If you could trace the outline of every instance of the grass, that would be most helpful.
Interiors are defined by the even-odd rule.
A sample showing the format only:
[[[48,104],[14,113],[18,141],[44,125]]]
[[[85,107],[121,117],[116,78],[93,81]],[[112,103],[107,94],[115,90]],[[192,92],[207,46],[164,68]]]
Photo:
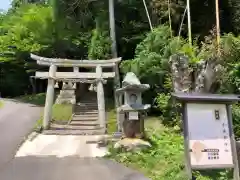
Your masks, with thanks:
[[[46,94],[44,93],[40,93],[38,94],[30,95],[26,95],[18,97],[17,100],[21,101],[22,102],[33,104],[41,106],[44,106],[45,102]]]
[[[55,104],[53,105],[52,114],[52,118],[54,123],[63,124],[67,123],[70,118],[71,118],[72,114],[72,105],[62,104]],[[116,114],[114,108],[113,110],[114,105],[112,101],[110,100],[105,100],[108,102],[106,103],[107,107],[106,108],[108,112],[107,114],[108,120],[107,119],[108,125],[108,132],[111,133],[116,132],[117,129],[116,124]],[[45,102],[46,95],[45,93],[40,93],[40,94],[21,96],[16,99],[22,102],[29,103],[41,106],[44,106]],[[43,114],[40,119],[36,122],[34,129],[37,130],[42,126],[43,120]],[[0,102],[0,108],[1,106],[1,100]]]
[[[117,127],[116,114],[116,110],[114,109],[110,109],[109,107],[107,114],[107,131],[110,135],[111,134],[117,131]]]
[[[162,125],[160,119],[155,117],[147,119],[145,124],[147,135],[150,141],[153,145],[151,149],[134,153],[130,152],[125,152],[111,148],[110,149],[111,155],[107,157],[116,161],[124,164],[127,166],[137,170],[141,172],[153,180],[184,180],[188,179],[185,172],[184,159],[184,155],[183,151],[184,149],[183,142],[183,138],[180,133],[175,130],[171,128],[167,128]],[[224,170],[222,171],[214,171],[194,172],[194,176],[195,176],[197,180],[231,180],[230,173]]]
[[[0,100],[0,107],[1,109],[4,105],[3,101]]]
[[[72,105],[64,104],[54,104],[52,110],[52,118],[55,123],[63,124],[67,123],[70,118],[71,118],[72,114]],[[34,104],[40,106],[44,106],[45,102],[46,95],[45,93],[41,93],[39,94],[22,96],[16,99],[22,102]],[[42,126],[43,116],[43,114],[40,119],[36,122],[34,129],[37,129]]]
[[[52,110],[52,122],[59,124],[66,124],[68,122],[72,115],[72,105],[66,104],[54,104]],[[37,122],[35,125],[35,129],[37,129],[42,126],[43,120],[43,116],[41,116],[41,117]]]

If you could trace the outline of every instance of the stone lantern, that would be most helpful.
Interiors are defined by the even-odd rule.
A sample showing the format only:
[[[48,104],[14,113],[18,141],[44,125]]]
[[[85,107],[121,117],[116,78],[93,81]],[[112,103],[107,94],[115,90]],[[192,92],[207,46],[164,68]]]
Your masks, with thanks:
[[[129,138],[133,138],[137,137],[139,138],[143,138],[144,134],[144,118],[143,113],[148,110],[151,106],[148,104],[142,104],[142,93],[150,88],[149,84],[141,84],[141,83],[134,73],[130,72],[128,73],[127,73],[122,83],[122,88],[116,90],[116,92],[118,96],[118,98],[122,98],[123,95],[124,97],[124,103],[117,108],[117,113],[119,113],[123,115],[119,123],[120,125],[120,131],[122,131],[123,132],[125,137]]]

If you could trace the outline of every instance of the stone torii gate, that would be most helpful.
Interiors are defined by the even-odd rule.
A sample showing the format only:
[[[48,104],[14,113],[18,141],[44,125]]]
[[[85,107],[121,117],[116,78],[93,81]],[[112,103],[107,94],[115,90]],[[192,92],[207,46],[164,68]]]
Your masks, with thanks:
[[[52,107],[54,103],[54,86],[56,81],[70,82],[79,83],[83,82],[94,83],[96,84],[97,96],[98,109],[99,123],[101,128],[106,129],[106,122],[105,101],[103,84],[107,81],[104,79],[111,78],[115,78],[115,86],[118,87],[120,83],[119,76],[118,64],[121,62],[121,58],[117,58],[108,60],[74,60],[66,59],[50,58],[42,57],[32,54],[31,53],[31,58],[37,61],[37,64],[45,66],[49,66],[49,72],[36,72],[35,77],[42,79],[48,79],[46,98],[44,111],[43,122],[43,129],[49,129],[49,123],[52,117]],[[57,67],[72,67],[74,72],[57,72]],[[96,72],[79,72],[79,67],[85,67],[95,68]],[[103,72],[103,68],[113,68],[113,72]]]

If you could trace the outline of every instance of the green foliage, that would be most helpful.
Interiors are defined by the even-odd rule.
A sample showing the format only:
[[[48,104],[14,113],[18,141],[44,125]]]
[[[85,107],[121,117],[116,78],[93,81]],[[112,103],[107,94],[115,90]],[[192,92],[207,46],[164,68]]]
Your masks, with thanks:
[[[207,53],[201,49],[197,45],[197,40],[191,47],[186,40],[180,37],[171,37],[169,27],[165,25],[162,25],[157,28],[155,28],[152,32],[148,33],[146,38],[142,42],[137,45],[135,52],[135,58],[132,60],[124,61],[122,65],[122,71],[125,72],[131,71],[135,73],[139,78],[145,82],[150,82],[151,85],[162,83],[165,74],[169,74],[169,57],[173,54],[178,53],[182,53],[189,57],[191,63],[193,64],[207,57]]]
[[[123,62],[121,66],[123,72],[125,73],[130,71],[135,73],[144,84],[146,82],[151,85],[151,87],[159,86],[159,84],[163,84],[162,83],[164,79],[164,76],[167,72],[168,68],[166,65],[166,59],[167,55],[166,54],[170,55],[168,49],[166,48],[170,41],[170,35],[169,28],[166,26],[160,26],[160,27],[156,29],[152,32],[148,34],[146,38],[136,47],[135,54],[135,59],[126,61]],[[160,83],[156,83],[156,82],[160,82]],[[160,88],[162,87],[157,87]]]
[[[2,15],[0,23],[0,50],[1,54],[0,58],[1,68],[0,72],[1,80],[0,86],[2,95],[7,96],[9,95],[16,96],[30,92],[29,81],[29,76],[33,74],[38,68],[35,63],[33,63],[29,56],[30,52],[49,57],[57,57],[79,59],[86,58],[87,54],[87,50],[88,40],[90,36],[89,32],[80,31],[80,32],[73,28],[73,31],[67,27],[66,19],[61,19],[61,26],[57,26],[57,35],[55,32],[55,24],[53,23],[52,8],[45,5],[27,4],[19,7],[14,10]]]
[[[111,42],[107,31],[103,31],[100,29],[94,29],[92,35],[91,41],[89,45],[88,52],[88,58],[91,59],[109,59],[110,57],[110,52]]]
[[[38,93],[40,94],[31,95],[27,95],[21,96],[18,98],[16,99],[23,102],[37,105],[42,106],[46,105],[45,104],[46,94],[44,93]]]
[[[221,39],[221,48],[222,52],[221,55],[222,63],[225,68],[225,72],[224,70],[222,77],[221,75],[222,81],[222,86],[220,90],[221,92],[226,93],[239,93],[240,73],[240,68],[239,70],[240,65],[239,61],[240,55],[240,36],[234,36],[233,34],[229,33],[230,34],[225,34]]]
[[[156,107],[159,109],[162,114],[162,122],[164,125],[173,127],[177,130],[179,130],[181,127],[181,104],[173,101],[172,97],[171,99],[171,94],[169,94],[159,93],[156,97],[155,99],[156,103]]]
[[[43,6],[31,5],[27,5],[17,9],[14,13],[10,13],[5,15],[4,19],[0,25],[1,32],[0,41],[0,52],[7,52],[10,46],[14,46],[17,51],[26,52],[34,52],[38,51],[43,48],[45,48],[51,44],[51,27],[48,25],[51,21],[51,9],[47,7]]]
[[[239,0],[232,0],[230,1],[229,2],[229,8],[231,9],[229,9],[231,13],[231,22],[233,26],[233,30],[235,33],[239,33],[240,31],[239,25],[240,23],[240,5],[238,1]]]
[[[156,118],[152,118],[145,121],[147,134],[152,145],[152,148],[146,150],[134,152],[126,152],[110,148],[111,155],[108,158],[114,159],[116,161],[124,164],[127,166],[140,171],[148,177],[153,180],[186,180],[187,178],[184,162],[184,147],[183,136],[180,136],[175,130],[171,128],[167,128],[161,125],[161,120]],[[229,176],[229,171],[217,171],[194,172],[194,176],[199,180],[232,180],[231,176]]]
[[[1,80],[0,87],[3,95],[10,95],[15,96],[21,94],[25,94],[28,88],[29,81],[28,72],[32,68],[36,68],[31,66],[29,56],[29,52],[35,52],[42,51],[48,48],[52,43],[51,26],[49,26],[51,19],[51,10],[49,7],[37,5],[31,4],[33,5],[25,5],[20,8],[16,9],[14,12],[10,12],[4,15],[4,17],[0,23],[0,52],[2,53],[0,57],[1,68],[0,72]]]
[[[155,28],[152,32],[148,33],[146,37],[142,42],[137,45],[135,52],[135,59],[131,60],[124,61],[121,65],[121,69],[123,73],[129,72],[130,71],[135,73],[139,78],[142,83],[146,83],[150,84],[151,88],[151,92],[152,96],[147,97],[149,102],[159,93],[171,91],[171,79],[169,59],[171,55],[177,53],[181,53],[189,57],[191,66],[193,69],[195,64],[204,58],[208,57],[207,53],[197,45],[197,41],[196,40],[192,46],[190,46],[186,39],[179,37],[171,37],[169,26],[162,25],[157,28]],[[168,85],[167,89],[165,84],[169,84]]]
[[[127,72],[132,71],[140,78],[141,82],[150,84],[151,88],[151,93],[146,93],[145,98],[147,97],[149,102],[154,99],[154,105],[161,113],[163,117],[163,124],[181,128],[180,117],[180,105],[173,102],[169,93],[172,91],[172,87],[170,69],[168,61],[171,54],[181,53],[189,57],[190,61],[190,67],[193,70],[197,70],[196,62],[197,63],[202,60],[206,60],[210,58],[216,58],[217,56],[216,42],[214,32],[213,30],[210,35],[206,37],[204,41],[199,44],[198,45],[196,40],[192,46],[184,39],[180,37],[171,38],[168,26],[161,26],[148,33],[146,37],[137,47],[135,53],[135,59],[126,61],[123,62],[121,67],[123,72]],[[219,92],[230,93],[234,93],[238,92],[240,72],[239,58],[240,46],[240,38],[230,34],[225,34],[221,39],[221,55],[218,57],[219,61],[225,68],[221,75],[221,79],[222,85]]]
[[[240,106],[238,103],[237,105],[233,105],[232,109],[233,123],[234,127],[234,131],[236,139],[239,139],[240,137]]]

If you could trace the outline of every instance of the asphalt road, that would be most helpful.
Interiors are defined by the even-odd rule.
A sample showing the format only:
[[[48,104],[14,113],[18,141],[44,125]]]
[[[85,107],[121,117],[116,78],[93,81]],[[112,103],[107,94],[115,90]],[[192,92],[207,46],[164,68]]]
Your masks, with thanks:
[[[41,108],[35,106],[30,104],[21,103],[17,101],[9,99],[2,99],[0,100],[4,102],[3,107],[0,108],[0,174],[1,172],[2,167],[3,168],[13,159],[16,152],[26,136],[29,134],[34,126],[35,122],[37,121],[40,116]]]
[[[4,101],[4,108],[0,108],[0,180],[150,180],[138,172],[128,168],[116,162],[101,158],[82,158],[73,156],[60,158],[53,156],[32,156],[14,157],[18,147],[31,130],[39,116],[41,109],[28,104],[23,104],[9,100]]]
[[[6,168],[0,175],[0,180],[150,180],[138,172],[130,169],[118,163],[106,159],[98,158],[88,158],[70,157],[58,158],[53,156],[43,157],[35,157],[27,156],[25,157],[18,157],[10,163],[10,168]]]

